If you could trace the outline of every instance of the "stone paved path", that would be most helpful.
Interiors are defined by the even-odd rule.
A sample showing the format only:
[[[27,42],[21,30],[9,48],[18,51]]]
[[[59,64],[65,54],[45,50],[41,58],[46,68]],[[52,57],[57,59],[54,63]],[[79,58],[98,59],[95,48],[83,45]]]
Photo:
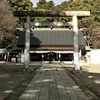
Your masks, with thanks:
[[[57,64],[45,64],[41,66],[40,69],[37,70],[37,73],[30,83],[26,89],[20,97],[19,100],[89,100],[89,99],[84,93],[76,84],[68,75],[62,67],[61,65]]]

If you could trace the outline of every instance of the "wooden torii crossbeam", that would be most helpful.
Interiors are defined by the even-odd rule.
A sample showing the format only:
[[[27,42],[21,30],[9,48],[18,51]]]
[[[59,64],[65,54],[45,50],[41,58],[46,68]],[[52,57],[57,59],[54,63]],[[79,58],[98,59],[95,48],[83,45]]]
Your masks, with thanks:
[[[13,14],[15,16],[19,16],[23,17],[24,16],[28,16],[29,15],[31,17],[66,17],[75,15],[78,16],[90,16],[90,11],[14,11]]]
[[[24,52],[25,58],[24,56],[25,67],[26,69],[29,68],[29,58],[30,44],[30,17],[66,17],[70,16],[73,17],[73,26],[74,38],[73,43],[74,41],[74,67],[76,72],[79,72],[80,70],[79,58],[79,54],[78,51],[79,53],[78,38],[78,18],[76,17],[81,16],[90,16],[90,11],[60,11],[62,12],[58,11],[56,12],[54,11],[14,11],[13,14],[15,16],[19,16],[21,17],[26,16],[27,18],[26,32],[25,39],[26,37],[25,41],[26,39],[25,44],[25,48]]]

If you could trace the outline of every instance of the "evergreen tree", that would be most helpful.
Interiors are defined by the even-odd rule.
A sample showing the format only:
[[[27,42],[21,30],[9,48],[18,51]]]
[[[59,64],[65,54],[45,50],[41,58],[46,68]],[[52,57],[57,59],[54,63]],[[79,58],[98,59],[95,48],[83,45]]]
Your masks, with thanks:
[[[29,1],[31,0],[6,0],[10,2],[9,3],[13,9],[13,11],[28,11],[33,10],[33,6],[32,2]]]
[[[39,0],[39,3],[38,1],[36,9],[45,9],[46,0]]]
[[[49,0],[46,4],[46,9],[48,10],[52,9],[53,6],[54,8],[54,2],[51,0],[50,2]]]
[[[33,10],[33,6],[32,2],[29,1],[31,0],[7,0],[12,8],[13,11],[29,11]],[[24,17],[16,17],[17,28],[18,27],[22,27],[23,28],[24,27],[26,22],[26,18]]]

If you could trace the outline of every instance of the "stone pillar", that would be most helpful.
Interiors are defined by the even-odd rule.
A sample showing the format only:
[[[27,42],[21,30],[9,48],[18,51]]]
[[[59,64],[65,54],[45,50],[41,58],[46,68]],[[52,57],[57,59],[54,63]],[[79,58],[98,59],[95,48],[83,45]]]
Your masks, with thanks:
[[[25,46],[24,55],[24,59],[25,69],[28,69],[29,68],[30,56],[30,16],[27,16],[27,21],[26,19],[27,22],[25,36]]]
[[[73,17],[73,24],[74,38],[74,64],[75,72],[79,72],[80,70],[79,57],[79,51],[78,38],[78,23],[77,16],[75,14]]]

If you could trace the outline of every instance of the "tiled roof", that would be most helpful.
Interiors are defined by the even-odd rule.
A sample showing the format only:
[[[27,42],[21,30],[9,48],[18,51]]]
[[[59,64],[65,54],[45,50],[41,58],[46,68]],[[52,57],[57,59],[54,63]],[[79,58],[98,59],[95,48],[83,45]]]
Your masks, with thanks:
[[[41,46],[46,45],[44,46],[48,45],[51,46],[49,45],[53,46],[55,45],[58,46],[62,45],[65,46],[73,46],[73,36],[74,34],[72,30],[34,30],[31,32],[30,39],[30,45],[33,46]],[[20,34],[18,39],[17,46],[24,46],[25,42],[25,33],[24,32]],[[85,45],[85,41],[83,35],[81,31],[79,31],[79,45],[85,46],[83,45]]]

